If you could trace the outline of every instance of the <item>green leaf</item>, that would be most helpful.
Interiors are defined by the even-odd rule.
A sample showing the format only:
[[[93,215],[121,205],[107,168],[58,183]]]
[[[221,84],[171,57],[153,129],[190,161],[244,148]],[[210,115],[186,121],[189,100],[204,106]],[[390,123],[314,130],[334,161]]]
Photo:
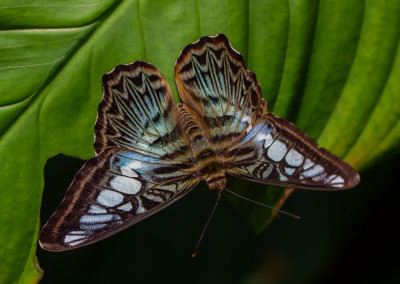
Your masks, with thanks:
[[[39,214],[43,184],[43,168],[48,158],[60,153],[86,159],[93,156],[93,130],[97,107],[102,95],[101,76],[119,64],[142,60],[152,62],[167,77],[176,98],[177,94],[173,76],[174,64],[183,47],[204,35],[226,34],[234,47],[245,56],[248,69],[256,72],[270,111],[290,119],[322,145],[361,169],[373,166],[379,161],[396,153],[400,143],[400,98],[397,94],[400,84],[400,51],[399,46],[400,2],[395,0],[381,1],[312,0],[222,1],[201,0],[197,1],[160,1],[142,0],[106,1],[84,0],[79,2],[55,0],[17,1],[0,2],[0,154],[1,158],[0,196],[0,282],[34,282],[41,274],[34,257],[39,227]],[[239,182],[231,182],[232,187],[247,196],[270,205],[279,206],[290,193],[281,189]],[[274,216],[271,212],[231,197],[232,202],[239,206],[258,233],[267,226]]]
[[[367,3],[364,9],[364,16],[356,53],[349,75],[334,109],[330,116],[324,129],[320,136],[319,140],[322,144],[335,153],[340,156],[345,156],[357,140],[365,128],[371,114],[376,107],[390,76],[399,42],[400,28],[400,19],[398,16],[400,12],[400,2],[396,1],[372,1]],[[345,136],[345,139],[336,140],[331,137]]]

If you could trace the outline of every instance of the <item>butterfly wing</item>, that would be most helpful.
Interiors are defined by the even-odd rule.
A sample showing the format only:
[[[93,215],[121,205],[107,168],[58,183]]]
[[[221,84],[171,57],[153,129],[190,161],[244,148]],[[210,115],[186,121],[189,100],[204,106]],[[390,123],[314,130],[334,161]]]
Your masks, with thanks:
[[[191,163],[161,160],[153,157],[115,147],[107,149],[97,156],[89,160],[77,174],[68,190],[64,199],[56,211],[42,229],[39,241],[42,248],[52,251],[59,251],[71,249],[87,245],[107,237],[149,216],[176,201],[190,191],[199,181],[198,177],[194,176]]]
[[[175,78],[179,94],[185,105],[194,111],[194,115],[206,131],[210,142],[218,149],[224,150],[255,121],[261,111],[259,108],[266,107],[266,103],[261,97],[261,89],[253,72],[246,70],[242,56],[232,48],[225,35],[221,34],[214,37],[202,37],[196,42],[185,47],[177,60],[175,68]]]
[[[95,127],[95,140],[94,147],[97,154],[111,146],[120,146],[147,155],[159,158],[179,160],[183,161],[187,160],[190,154],[187,142],[181,132],[177,120],[177,105],[173,98],[167,81],[155,67],[148,63],[140,61],[127,65],[119,65],[111,72],[103,76],[103,85],[104,95],[98,109],[98,115]]]
[[[227,173],[234,176],[255,182],[286,187],[323,190],[335,190],[351,188],[358,184],[359,177],[356,171],[349,165],[328,151],[323,148],[318,148],[317,143],[306,135],[294,125],[286,120],[267,113],[247,132],[234,143],[226,153],[225,160],[227,167]]]
[[[95,141],[94,146],[97,156],[89,160],[77,174],[67,192],[63,201],[42,230],[40,236],[40,243],[43,248],[54,251],[71,249],[92,243],[115,233],[145,218],[179,199],[198,183],[198,178],[193,176],[192,164],[190,160],[191,154],[187,139],[180,130],[177,119],[177,107],[167,82],[158,70],[149,63],[139,61],[128,65],[119,65],[111,72],[103,76],[104,95],[98,109],[98,115],[95,127]]]

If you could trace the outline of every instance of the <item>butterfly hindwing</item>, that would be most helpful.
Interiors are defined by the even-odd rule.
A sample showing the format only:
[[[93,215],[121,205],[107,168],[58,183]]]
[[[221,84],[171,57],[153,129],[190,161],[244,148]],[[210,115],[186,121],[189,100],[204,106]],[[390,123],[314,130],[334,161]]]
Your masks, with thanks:
[[[61,204],[42,229],[39,240],[41,247],[51,251],[61,251],[84,246],[110,236],[166,207],[179,199],[195,187],[200,180],[205,180],[212,191],[224,192],[226,183],[225,174],[260,183],[297,188],[329,190],[347,189],[359,183],[359,177],[353,168],[323,148],[291,123],[268,112],[266,101],[261,98],[261,89],[253,72],[246,70],[243,57],[233,49],[224,34],[211,37],[203,37],[183,49],[175,65],[175,78],[182,104],[176,105],[167,82],[160,72],[150,63],[139,61],[126,65],[120,65],[103,77],[103,97],[98,109],[98,114],[95,126],[95,139],[94,148],[97,156],[89,160],[76,175]]]
[[[222,34],[214,37],[203,37],[196,42],[185,47],[178,58],[175,68],[175,78],[180,96],[186,106],[194,110],[197,120],[206,126],[209,141],[219,150],[225,149],[251,124],[256,120],[261,104],[261,89],[253,72],[246,70],[242,56],[232,48],[226,36]]]
[[[323,148],[318,148],[317,143],[302,132],[295,125],[284,119],[277,117],[270,113],[266,113],[254,126],[254,127],[237,140],[226,153],[225,159],[228,166],[227,173],[244,179],[256,182],[280,186],[310,189],[327,190],[335,190],[353,187],[359,182],[359,176],[352,167]]]
[[[104,95],[98,109],[98,115],[95,127],[95,140],[94,147],[97,154],[111,146],[119,146],[145,154],[160,158],[186,160],[189,154],[187,142],[180,131],[177,118],[177,106],[166,80],[156,68],[149,63],[138,61],[128,65],[119,65],[111,72],[103,76],[103,85]]]
[[[199,179],[193,175],[192,163],[184,163],[177,161],[166,161],[149,156],[115,147],[107,149],[95,157],[89,160],[77,174],[67,192],[63,201],[43,228],[40,235],[40,243],[43,248],[54,251],[66,250],[90,244],[113,234],[147,217],[179,199],[187,193],[198,183]]]

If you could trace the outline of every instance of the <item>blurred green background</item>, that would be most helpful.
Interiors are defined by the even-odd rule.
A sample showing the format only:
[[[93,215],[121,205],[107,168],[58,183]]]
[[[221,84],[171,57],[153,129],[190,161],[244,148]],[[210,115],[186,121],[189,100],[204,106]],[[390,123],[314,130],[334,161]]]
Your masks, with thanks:
[[[80,0],[2,0],[0,6],[0,167],[0,283],[34,283],[42,274],[35,257],[45,272],[42,283],[149,282],[266,283],[397,282],[395,269],[399,261],[389,259],[395,252],[397,205],[400,133],[400,0],[228,0],[222,1],[190,0]],[[71,180],[83,162],[66,156],[88,159],[93,156],[93,129],[97,108],[102,96],[101,76],[117,65],[140,60],[151,62],[164,74],[177,98],[173,75],[174,64],[182,48],[202,36],[226,33],[234,48],[243,55],[248,69],[255,72],[268,102],[268,110],[293,122],[323,146],[344,159],[361,172],[362,182],[357,188],[343,192],[295,191],[282,208],[303,218],[299,221],[284,217],[278,218],[268,227],[273,218],[270,211],[231,197],[219,207],[196,259],[189,256],[216,199],[205,187],[200,187],[183,200],[131,228],[97,244],[65,253],[48,253],[36,248],[39,229],[59,204]],[[284,195],[285,190],[230,180],[230,188],[258,201],[277,206]]]

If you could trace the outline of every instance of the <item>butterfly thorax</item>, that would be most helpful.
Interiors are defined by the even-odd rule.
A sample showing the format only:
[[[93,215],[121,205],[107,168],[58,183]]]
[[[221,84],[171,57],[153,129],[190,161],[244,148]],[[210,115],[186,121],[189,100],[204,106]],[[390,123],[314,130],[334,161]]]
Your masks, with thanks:
[[[190,142],[190,145],[198,173],[203,181],[205,180],[211,191],[223,191],[226,185],[225,170],[216,149],[209,141],[203,129],[200,124],[190,112],[187,108],[180,104],[179,109],[180,121],[182,130],[187,136]]]

